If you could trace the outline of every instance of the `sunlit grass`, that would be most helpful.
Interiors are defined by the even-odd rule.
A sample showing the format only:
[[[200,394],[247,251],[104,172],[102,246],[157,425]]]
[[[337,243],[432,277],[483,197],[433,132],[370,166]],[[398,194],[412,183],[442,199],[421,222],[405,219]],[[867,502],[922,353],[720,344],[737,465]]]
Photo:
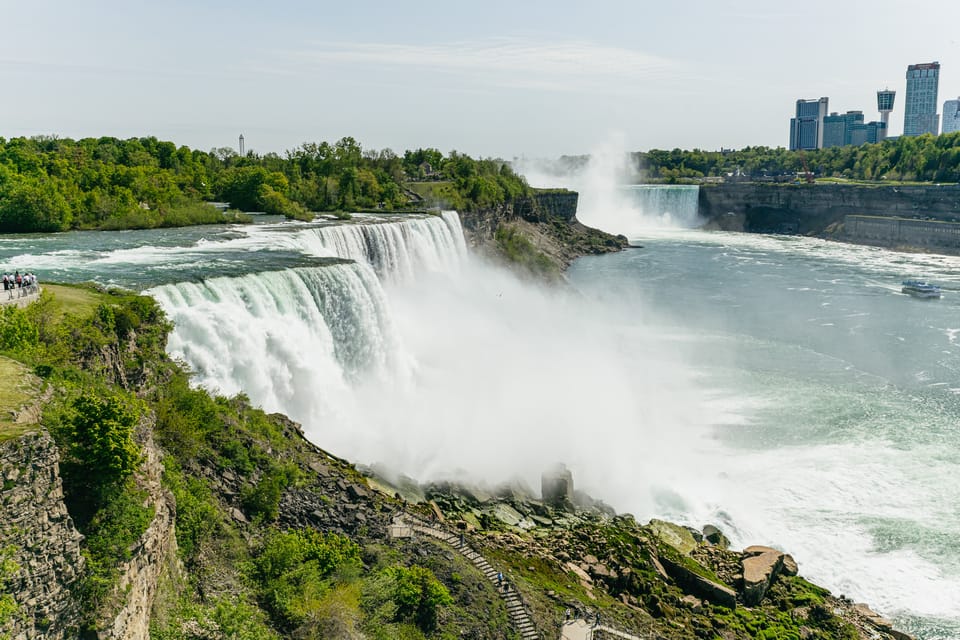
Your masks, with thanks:
[[[0,355],[0,386],[4,391],[0,396],[0,443],[18,437],[36,427],[36,423],[28,419],[22,422],[15,421],[15,414],[26,406],[36,402],[39,398],[41,384],[39,379],[31,373],[25,365]]]

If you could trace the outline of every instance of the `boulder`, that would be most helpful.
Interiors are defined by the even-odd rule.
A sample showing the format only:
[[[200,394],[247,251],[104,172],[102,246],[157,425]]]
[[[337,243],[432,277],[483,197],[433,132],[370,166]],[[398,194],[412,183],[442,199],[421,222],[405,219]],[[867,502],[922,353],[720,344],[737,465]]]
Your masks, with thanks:
[[[572,474],[563,464],[558,464],[553,468],[543,473],[541,477],[541,494],[543,502],[558,509],[571,509],[574,502],[574,488]]]
[[[784,554],[776,550],[767,548],[751,547],[744,551],[744,556],[742,560],[743,576],[743,589],[742,596],[744,604],[751,606],[755,606],[759,604],[770,586],[776,578],[782,567]],[[758,549],[768,549],[764,551],[757,552]]]
[[[914,640],[912,636],[903,632],[894,629],[892,623],[869,608],[869,606],[863,603],[854,604],[854,610],[861,616],[872,626],[879,631],[890,635],[899,640]]]
[[[722,549],[728,549],[730,545],[729,539],[724,535],[720,529],[713,525],[709,524],[703,528],[703,538],[711,544]]]
[[[783,559],[783,567],[782,572],[786,575],[790,576],[794,576],[798,575],[798,566],[796,562],[792,556],[788,554],[784,554]]]
[[[682,554],[687,555],[697,547],[697,542],[689,531],[684,527],[668,522],[656,519],[652,519],[648,525],[653,534],[662,542],[674,548]]]
[[[737,593],[727,586],[701,575],[692,569],[663,555],[660,560],[667,572],[683,589],[713,603],[730,608],[736,608]]]

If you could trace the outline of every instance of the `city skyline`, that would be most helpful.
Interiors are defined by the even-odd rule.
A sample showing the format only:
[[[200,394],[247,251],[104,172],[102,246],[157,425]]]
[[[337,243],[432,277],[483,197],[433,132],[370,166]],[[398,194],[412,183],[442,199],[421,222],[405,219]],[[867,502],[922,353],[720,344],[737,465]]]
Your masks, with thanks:
[[[870,95],[886,85],[904,96],[904,65],[917,60],[939,60],[944,68],[940,81],[945,95],[960,94],[960,38],[952,27],[960,17],[960,7],[921,1],[907,7],[888,1],[843,3],[812,0],[800,8],[746,0],[729,7],[703,1],[673,6],[602,0],[592,3],[490,0],[482,9],[426,0],[413,6],[362,0],[345,5],[286,0],[268,6],[249,0],[145,4],[98,0],[83,4],[46,0],[22,4],[2,0],[5,30],[0,46],[0,78],[8,98],[0,103],[0,136],[55,135],[74,138],[155,136],[195,148],[236,147],[242,131],[247,151],[281,153],[303,143],[352,136],[369,149],[433,147],[483,156],[552,156],[587,153],[618,134],[628,149],[787,147],[783,123],[797,97],[829,95],[834,106],[871,112]],[[817,28],[817,43],[798,60],[783,47],[784,39],[806,15],[831,15]],[[939,17],[921,30],[903,28],[925,10]],[[891,120],[889,135],[900,134],[902,99]]]

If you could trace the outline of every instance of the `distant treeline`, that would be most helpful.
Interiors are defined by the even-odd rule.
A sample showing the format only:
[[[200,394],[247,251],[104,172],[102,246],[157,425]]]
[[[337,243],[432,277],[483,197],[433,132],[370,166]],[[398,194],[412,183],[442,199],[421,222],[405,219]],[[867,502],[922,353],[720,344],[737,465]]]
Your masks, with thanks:
[[[753,177],[795,175],[807,170],[819,177],[871,181],[960,182],[960,132],[936,136],[901,137],[875,144],[853,145],[801,152],[761,146],[747,147],[737,150],[707,151],[699,149],[687,150],[654,150],[630,153],[630,164],[625,175],[618,176],[623,182],[695,182],[706,178],[740,175]],[[590,160],[588,155],[562,157],[546,165],[545,170],[557,176],[582,171]]]
[[[738,150],[711,151],[653,150],[633,154],[637,168],[645,178],[673,182],[739,173],[754,176],[797,173],[808,170],[818,176],[863,180],[960,182],[960,132],[936,136],[901,137],[875,144],[851,145],[801,152],[788,150],[784,148],[748,147]]]
[[[47,136],[0,140],[0,232],[58,231],[72,229],[142,228],[210,223],[236,219],[205,203],[219,200],[240,211],[260,211],[308,220],[314,211],[348,212],[360,209],[404,210],[415,206],[418,196],[403,185],[412,179],[447,183],[445,205],[460,208],[490,206],[528,194],[530,188],[502,160],[478,160],[453,152],[446,156],[436,149],[418,149],[399,156],[390,150],[365,150],[348,136],[334,143],[307,143],[280,156],[276,153],[239,155],[229,147],[202,152],[151,137],[124,139],[108,137],[76,140]]]

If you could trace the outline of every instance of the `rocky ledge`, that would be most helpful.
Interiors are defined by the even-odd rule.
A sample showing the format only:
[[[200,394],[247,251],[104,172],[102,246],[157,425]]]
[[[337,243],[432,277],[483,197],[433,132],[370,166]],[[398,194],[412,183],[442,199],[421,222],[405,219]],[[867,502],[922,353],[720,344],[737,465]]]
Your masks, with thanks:
[[[410,478],[395,478],[376,469],[364,469],[372,486],[401,498],[432,521],[467,536],[466,541],[499,566],[523,594],[541,629],[563,624],[567,610],[579,617],[601,615],[606,623],[642,637],[673,638],[768,638],[904,640],[910,638],[868,607],[832,593],[801,578],[798,563],[785,551],[763,546],[750,546],[740,551],[734,550],[720,529],[712,524],[696,529],[658,520],[640,525],[631,514],[618,514],[607,505],[573,490],[569,471],[545,473],[540,498],[522,486],[506,486],[492,489],[447,482],[421,486]]]

